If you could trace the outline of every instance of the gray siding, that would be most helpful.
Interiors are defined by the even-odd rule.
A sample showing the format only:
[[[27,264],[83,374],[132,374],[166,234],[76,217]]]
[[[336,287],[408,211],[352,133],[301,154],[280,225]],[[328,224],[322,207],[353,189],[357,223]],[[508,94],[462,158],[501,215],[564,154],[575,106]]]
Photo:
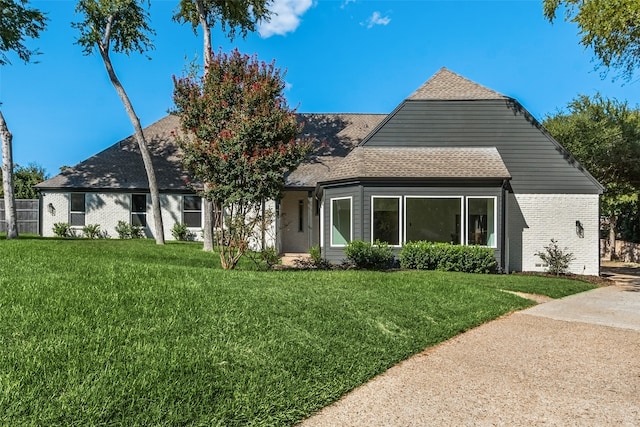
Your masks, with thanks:
[[[497,224],[495,258],[501,264],[503,241],[503,228],[504,218],[502,217],[503,207],[502,192],[501,187],[449,186],[430,187],[426,186],[395,186],[377,185],[354,186],[326,189],[324,193],[324,244],[324,257],[331,262],[338,263],[345,259],[344,248],[331,248],[330,243],[330,202],[331,198],[348,197],[353,197],[352,214],[353,238],[367,241],[371,241],[371,196],[378,196],[492,196],[496,197]],[[398,254],[400,249],[395,249]]]
[[[480,101],[406,101],[375,131],[363,143],[369,146],[382,146],[413,147],[417,146],[480,147],[496,147],[513,178],[511,183],[514,193],[543,193],[598,194],[601,190],[594,180],[588,176],[561,146],[550,137],[520,105],[512,101],[498,100]]]
[[[354,240],[362,240],[363,238],[362,203],[362,188],[359,184],[351,186],[338,188],[329,188],[324,191],[323,199],[324,201],[324,224],[323,228],[324,238],[324,258],[332,262],[338,263],[345,259],[344,248],[340,247],[331,247],[331,242],[330,238],[331,226],[330,222],[331,214],[331,199],[346,197],[352,197],[352,235]]]

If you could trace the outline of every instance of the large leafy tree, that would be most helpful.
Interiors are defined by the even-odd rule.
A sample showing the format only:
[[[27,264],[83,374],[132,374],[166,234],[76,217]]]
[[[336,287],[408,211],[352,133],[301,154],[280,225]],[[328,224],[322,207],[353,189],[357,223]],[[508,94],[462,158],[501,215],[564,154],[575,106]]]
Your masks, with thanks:
[[[44,13],[38,9],[30,7],[27,0],[0,0],[0,67],[10,63],[8,55],[11,52],[15,53],[19,59],[27,63],[31,62],[32,57],[38,51],[28,48],[25,43],[27,38],[37,38],[46,26],[47,19]],[[3,114],[0,109],[0,137],[2,144],[2,176],[7,229],[7,239],[13,239],[18,238],[17,220],[15,202],[13,175],[12,134],[9,130]]]
[[[283,95],[284,83],[281,71],[272,63],[268,64],[234,50],[231,54],[220,53],[212,56],[207,72],[201,79],[190,77],[175,79],[174,99],[176,110],[181,119],[182,135],[177,139],[184,153],[184,165],[202,182],[208,183],[206,196],[220,204],[224,213],[223,227],[214,235],[223,267],[234,268],[239,259],[248,249],[249,241],[262,219],[258,213],[261,202],[269,199],[280,200],[284,184],[284,173],[296,167],[304,158],[308,151],[308,145],[297,140],[299,129],[294,111],[289,108]]]
[[[110,58],[111,51],[128,55],[134,52],[144,54],[154,48],[149,36],[155,34],[149,24],[149,15],[145,8],[150,6],[150,0],[79,0],[75,10],[84,17],[84,21],[71,24],[81,33],[77,43],[82,46],[85,55],[91,55],[96,48],[103,61],[110,80],[122,102],[134,129],[135,138],[141,153],[147,176],[151,197],[155,239],[157,244],[164,244],[164,231],[158,186],[152,161],[152,156],[149,148],[138,117],[131,101],[116,73]]]
[[[34,163],[31,163],[25,167],[15,164],[13,174],[14,195],[16,199],[36,199],[38,196],[34,188],[35,185],[47,179],[48,177],[44,168]],[[3,197],[3,191],[0,187],[0,197]]]
[[[189,23],[196,34],[199,27],[202,31],[203,47],[204,73],[208,73],[208,66],[214,57],[211,42],[211,30],[218,23],[221,27],[222,31],[226,33],[227,37],[232,40],[238,32],[244,37],[250,32],[254,32],[259,21],[269,19],[270,15],[269,6],[272,0],[237,0],[233,1],[223,0],[180,0],[179,6],[174,16],[174,20],[181,23]],[[204,251],[213,251],[214,211],[215,202],[205,197],[204,218]],[[210,184],[205,183],[205,189]]]
[[[559,9],[564,11],[564,19],[577,24],[580,30],[581,44],[593,49],[596,57],[605,68],[613,68],[619,70],[622,76],[627,79],[631,79],[635,70],[640,64],[640,1],[636,0],[543,0],[544,15],[551,23],[555,20]]]
[[[592,97],[581,95],[568,104],[567,109],[547,117],[543,123],[544,127],[564,146],[572,153],[575,158],[605,186],[606,191],[601,200],[601,211],[608,219],[610,234],[610,248],[614,248],[616,228],[622,208],[626,201],[640,189],[640,116],[640,110],[631,107],[625,102],[607,99],[598,94]]]

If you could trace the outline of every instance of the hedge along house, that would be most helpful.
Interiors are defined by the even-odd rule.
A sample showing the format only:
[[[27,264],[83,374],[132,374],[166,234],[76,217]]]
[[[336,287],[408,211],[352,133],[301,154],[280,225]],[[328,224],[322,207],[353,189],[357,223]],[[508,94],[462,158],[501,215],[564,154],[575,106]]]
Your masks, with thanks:
[[[384,241],[397,248],[410,241],[424,240],[465,245],[480,245],[493,248],[502,271],[542,271],[545,267],[535,254],[555,239],[576,257],[569,268],[575,273],[599,275],[599,196],[604,188],[515,100],[475,83],[443,68],[387,115],[347,114],[299,114],[304,126],[301,137],[313,140],[315,149],[308,159],[285,178],[285,194],[278,203],[271,202],[277,214],[271,240],[262,244],[275,245],[281,253],[306,253],[312,245],[319,245],[326,260],[342,261],[346,244],[351,240]],[[69,170],[37,186],[42,195],[43,233],[51,233],[53,222],[100,223],[104,229],[112,229],[117,219],[139,223],[149,209],[146,180],[141,159],[132,140],[127,139]],[[174,222],[184,222],[198,230],[201,223],[201,204],[179,163],[180,154],[170,133],[179,126],[176,117],[168,117],[144,130],[154,150],[167,235]]]

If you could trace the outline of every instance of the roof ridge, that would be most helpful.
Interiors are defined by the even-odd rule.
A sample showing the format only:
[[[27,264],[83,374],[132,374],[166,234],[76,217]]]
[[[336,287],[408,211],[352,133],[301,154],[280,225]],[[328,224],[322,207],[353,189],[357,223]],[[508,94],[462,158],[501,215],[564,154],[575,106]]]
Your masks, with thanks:
[[[411,100],[475,100],[498,99],[507,99],[508,97],[494,90],[473,81],[459,74],[452,71],[445,67],[442,67],[406,99]]]

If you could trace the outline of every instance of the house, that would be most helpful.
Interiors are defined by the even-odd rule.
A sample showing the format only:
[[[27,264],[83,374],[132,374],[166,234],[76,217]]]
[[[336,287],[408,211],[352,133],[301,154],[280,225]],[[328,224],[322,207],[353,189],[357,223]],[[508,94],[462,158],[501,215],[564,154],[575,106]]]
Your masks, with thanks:
[[[275,245],[281,253],[305,253],[314,245],[320,245],[324,257],[332,262],[344,259],[344,247],[350,240],[385,241],[398,249],[407,241],[423,240],[492,247],[502,271],[542,271],[546,268],[536,254],[554,238],[576,256],[569,269],[576,274],[599,275],[599,197],[604,188],[515,100],[442,68],[389,114],[298,114],[304,126],[301,136],[314,141],[314,150],[305,162],[285,177],[286,189],[282,200],[269,202],[278,217],[266,244]],[[74,226],[96,223],[111,231],[119,220],[145,225],[149,205],[148,188],[141,158],[131,136],[57,176],[38,185],[42,200],[42,234],[51,235],[54,222],[68,222]],[[202,204],[180,163],[180,152],[171,135],[178,126],[177,117],[168,116],[145,129],[152,151],[161,193],[164,222],[168,240],[173,223],[183,222],[198,231],[202,222]]]

